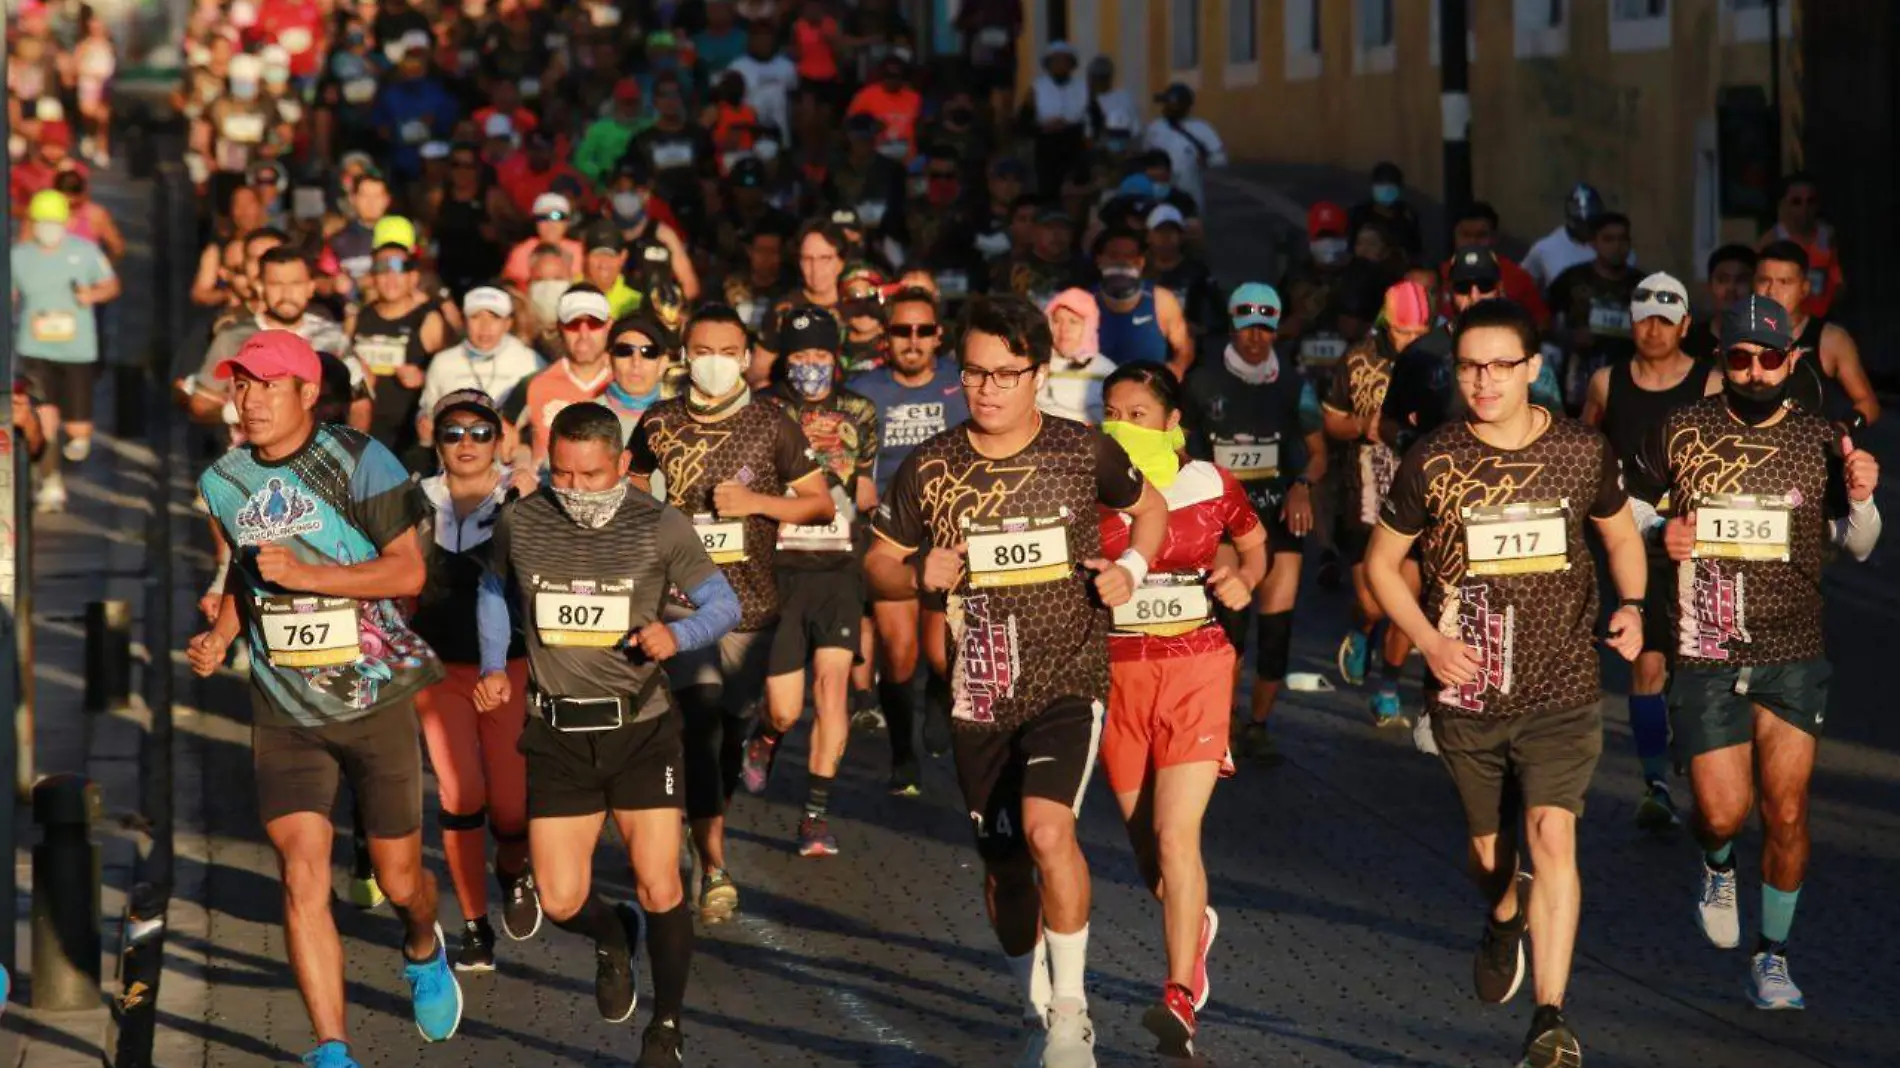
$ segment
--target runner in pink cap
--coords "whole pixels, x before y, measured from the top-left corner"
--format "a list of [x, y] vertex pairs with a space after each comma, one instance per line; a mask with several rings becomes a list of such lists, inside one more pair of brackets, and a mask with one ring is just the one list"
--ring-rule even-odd
[[245, 341], [234, 356], [217, 365], [215, 376], [220, 379], [229, 379], [239, 370], [254, 379], [269, 381], [287, 376], [311, 383], [322, 383], [322, 365], [313, 348], [298, 333], [282, 330], [265, 330], [257, 333]]

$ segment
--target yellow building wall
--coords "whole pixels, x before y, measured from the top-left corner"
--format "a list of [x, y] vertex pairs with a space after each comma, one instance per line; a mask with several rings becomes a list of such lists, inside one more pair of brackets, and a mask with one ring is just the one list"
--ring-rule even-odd
[[[1726, 0], [1672, 0], [1670, 47], [1657, 51], [1611, 53], [1609, 45], [1609, 0], [1570, 0], [1568, 47], [1561, 56], [1517, 59], [1512, 0], [1474, 0], [1475, 57], [1470, 66], [1475, 193], [1498, 208], [1508, 231], [1532, 239], [1557, 225], [1565, 192], [1578, 180], [1595, 184], [1611, 207], [1631, 215], [1638, 254], [1644, 263], [1696, 278], [1694, 212], [1699, 127], [1713, 128], [1717, 90], [1726, 85], [1766, 83], [1769, 45], [1735, 42]], [[1197, 89], [1197, 114], [1217, 126], [1233, 159], [1323, 164], [1361, 171], [1386, 158], [1402, 166], [1410, 185], [1436, 198], [1443, 191], [1439, 68], [1432, 60], [1432, 0], [1394, 0], [1396, 58], [1389, 73], [1355, 72], [1358, 0], [1321, 0], [1322, 58], [1317, 78], [1287, 80], [1284, 0], [1201, 0], [1199, 69], [1171, 71], [1169, 0], [1098, 0], [1095, 11], [1098, 40], [1074, 42], [1085, 57], [1101, 52], [1120, 59], [1120, 19], [1145, 18], [1148, 24], [1146, 66], [1150, 91], [1182, 79]], [[1228, 68], [1228, 4], [1255, 4], [1258, 61], [1251, 70]], [[1782, 39], [1786, 155], [1796, 156], [1797, 90], [1791, 75], [1797, 42]], [[1722, 239], [1753, 239], [1753, 224], [1735, 221], [1722, 227]], [[1036, 68], [1027, 56], [1025, 84]]]

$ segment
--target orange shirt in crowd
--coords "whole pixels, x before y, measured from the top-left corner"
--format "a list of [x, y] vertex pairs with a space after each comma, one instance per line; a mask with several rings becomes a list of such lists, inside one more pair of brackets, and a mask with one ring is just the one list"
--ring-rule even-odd
[[793, 23], [793, 41], [796, 72], [802, 80], [821, 82], [837, 81], [840, 77], [839, 59], [831, 41], [840, 33], [839, 24], [836, 19], [826, 15], [817, 25], [801, 17]]
[[923, 102], [921, 93], [907, 85], [894, 92], [885, 88], [882, 83], [872, 83], [859, 90], [849, 106], [848, 114], [868, 114], [878, 119], [883, 127], [878, 139], [879, 143], [902, 143], [906, 148], [905, 159], [914, 158], [916, 151], [916, 129], [921, 116]]

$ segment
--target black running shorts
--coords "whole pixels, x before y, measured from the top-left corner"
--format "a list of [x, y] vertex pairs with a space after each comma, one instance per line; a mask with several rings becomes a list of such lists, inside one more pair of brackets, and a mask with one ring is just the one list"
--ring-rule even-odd
[[1019, 856], [1028, 848], [1022, 832], [1022, 799], [1030, 796], [1058, 802], [1078, 811], [1097, 759], [1104, 713], [1103, 703], [1080, 697], [1062, 697], [1018, 728], [987, 729], [956, 722], [951, 741], [958, 781], [974, 825], [980, 855], [991, 862]]

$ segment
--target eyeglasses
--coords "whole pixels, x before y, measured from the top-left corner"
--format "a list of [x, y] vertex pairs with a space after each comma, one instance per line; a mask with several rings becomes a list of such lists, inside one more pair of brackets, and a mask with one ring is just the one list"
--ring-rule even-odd
[[1498, 360], [1480, 363], [1459, 359], [1455, 361], [1455, 373], [1460, 380], [1475, 381], [1486, 378], [1500, 380], [1514, 373], [1535, 357], [1531, 355], [1514, 360]]
[[1280, 314], [1280, 309], [1270, 304], [1254, 304], [1245, 303], [1236, 305], [1231, 308], [1231, 316], [1236, 319], [1258, 317], [1277, 320]]
[[569, 217], [569, 213], [558, 211], [552, 211], [540, 214], [535, 217], [537, 222], [555, 222], [566, 221]]
[[568, 332], [586, 331], [591, 332], [603, 330], [609, 325], [607, 320], [589, 316], [579, 316], [572, 319], [563, 321], [560, 325], [561, 330]]
[[441, 428], [436, 435], [440, 443], [448, 445], [459, 444], [465, 439], [477, 444], [487, 444], [493, 442], [498, 434], [497, 428], [485, 422], [476, 424], [455, 424]]
[[620, 342], [611, 346], [610, 353], [614, 357], [623, 359], [637, 357], [653, 360], [658, 360], [664, 357], [665, 352], [662, 346], [653, 343], [643, 344], [636, 344], [629, 342]]
[[1023, 368], [989, 370], [965, 366], [960, 369], [960, 381], [965, 388], [979, 389], [987, 382], [993, 382], [999, 390], [1013, 390], [1019, 385], [1023, 377], [1034, 373], [1035, 367]]
[[1675, 292], [1667, 290], [1655, 290], [1644, 288], [1636, 288], [1632, 295], [1632, 303], [1652, 303], [1673, 306], [1686, 304], [1684, 296]]
[[372, 274], [400, 274], [408, 272], [411, 267], [410, 261], [403, 257], [393, 257], [373, 263]]
[[1774, 371], [1780, 369], [1792, 355], [1789, 351], [1769, 348], [1752, 351], [1737, 347], [1728, 349], [1726, 353], [1727, 366], [1732, 371], [1738, 372], [1747, 370], [1752, 366], [1758, 366], [1765, 371]]
[[942, 328], [940, 324], [931, 323], [929, 324], [893, 324], [886, 327], [886, 333], [895, 338], [931, 338], [939, 336]]

